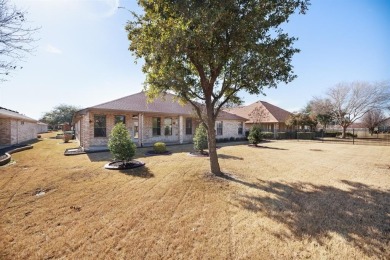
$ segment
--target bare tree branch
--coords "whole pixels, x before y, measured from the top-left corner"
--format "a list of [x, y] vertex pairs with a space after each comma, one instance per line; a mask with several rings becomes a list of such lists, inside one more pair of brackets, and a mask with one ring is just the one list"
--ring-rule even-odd
[[[0, 75], [8, 76], [11, 71], [21, 67], [16, 65], [17, 61], [22, 61], [26, 53], [31, 53], [34, 49], [33, 42], [36, 40], [31, 36], [40, 28], [33, 28], [25, 26], [27, 22], [25, 17], [26, 11], [21, 10], [16, 7], [9, 4], [7, 0], [0, 0]], [[0, 81], [4, 81], [6, 79], [2, 76], [0, 76]]]

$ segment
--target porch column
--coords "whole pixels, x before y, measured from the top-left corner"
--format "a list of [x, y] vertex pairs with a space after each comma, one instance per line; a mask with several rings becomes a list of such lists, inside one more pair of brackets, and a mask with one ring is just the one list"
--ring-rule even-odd
[[183, 116], [179, 116], [179, 142], [181, 145], [184, 141], [184, 120]]
[[274, 123], [274, 139], [278, 138], [277, 137], [277, 135], [279, 128], [279, 123]]
[[144, 117], [143, 113], [139, 113], [138, 116], [138, 123], [139, 127], [138, 132], [138, 146], [141, 147], [142, 147], [143, 143], [143, 135], [144, 121]]

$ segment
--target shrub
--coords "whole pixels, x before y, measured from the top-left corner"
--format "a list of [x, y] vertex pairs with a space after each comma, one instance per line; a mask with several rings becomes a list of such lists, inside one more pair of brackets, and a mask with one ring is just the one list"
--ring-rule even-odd
[[229, 138], [223, 138], [223, 142], [228, 142], [229, 140]]
[[351, 137], [357, 138], [357, 134], [349, 133], [351, 132], [346, 132], [346, 136], [349, 137], [350, 137], [353, 138]]
[[155, 153], [160, 154], [166, 152], [166, 144], [162, 142], [156, 142], [155, 144], [154, 142], [153, 148]]
[[249, 143], [257, 145], [262, 139], [263, 138], [262, 134], [261, 129], [260, 127], [255, 125], [255, 126], [252, 127], [249, 133], [248, 138]]
[[235, 138], [234, 137], [230, 137], [229, 141], [232, 141], [230, 142], [235, 141]]
[[123, 123], [117, 123], [111, 131], [108, 143], [108, 147], [115, 160], [120, 160], [124, 162], [125, 163], [131, 160], [135, 154], [136, 149], [136, 145], [133, 143], [131, 139], [128, 131]]
[[[357, 134], [353, 135], [355, 134], [348, 132], [346, 132], [346, 137], [348, 137], [353, 138], [351, 137], [357, 138]], [[338, 136], [342, 136], [342, 132], [336, 132], [337, 137]]]
[[205, 151], [203, 150], [208, 148], [207, 133], [207, 131], [203, 123], [199, 125], [196, 130], [195, 133], [193, 140], [194, 144], [194, 149], [199, 152], [202, 153]]
[[310, 140], [311, 140], [315, 139], [315, 132], [297, 132], [297, 139]]

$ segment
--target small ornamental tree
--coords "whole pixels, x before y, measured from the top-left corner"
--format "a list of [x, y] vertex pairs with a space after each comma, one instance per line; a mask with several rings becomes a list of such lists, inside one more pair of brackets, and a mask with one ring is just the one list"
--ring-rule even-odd
[[132, 141], [128, 132], [124, 124], [122, 122], [115, 125], [111, 132], [108, 143], [108, 147], [115, 160], [118, 160], [123, 161], [123, 164], [126, 164], [126, 162], [131, 161], [132, 158], [135, 154], [136, 146]]
[[263, 137], [260, 126], [254, 125], [250, 130], [248, 137], [249, 143], [254, 144], [256, 146], [261, 141]]
[[194, 144], [194, 149], [202, 154], [204, 153], [204, 149], [207, 149], [208, 147], [207, 132], [206, 128], [203, 123], [199, 125], [196, 130], [195, 133], [193, 140]]

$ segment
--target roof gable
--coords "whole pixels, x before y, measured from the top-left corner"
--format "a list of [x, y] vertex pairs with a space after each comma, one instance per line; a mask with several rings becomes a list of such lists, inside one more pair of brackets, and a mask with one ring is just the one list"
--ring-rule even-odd
[[238, 107], [227, 110], [229, 112], [245, 118], [248, 120], [248, 123], [253, 123], [255, 114], [262, 117], [261, 122], [268, 123], [285, 122], [288, 117], [289, 117], [291, 113], [281, 108], [264, 101], [258, 101], [247, 106]]

